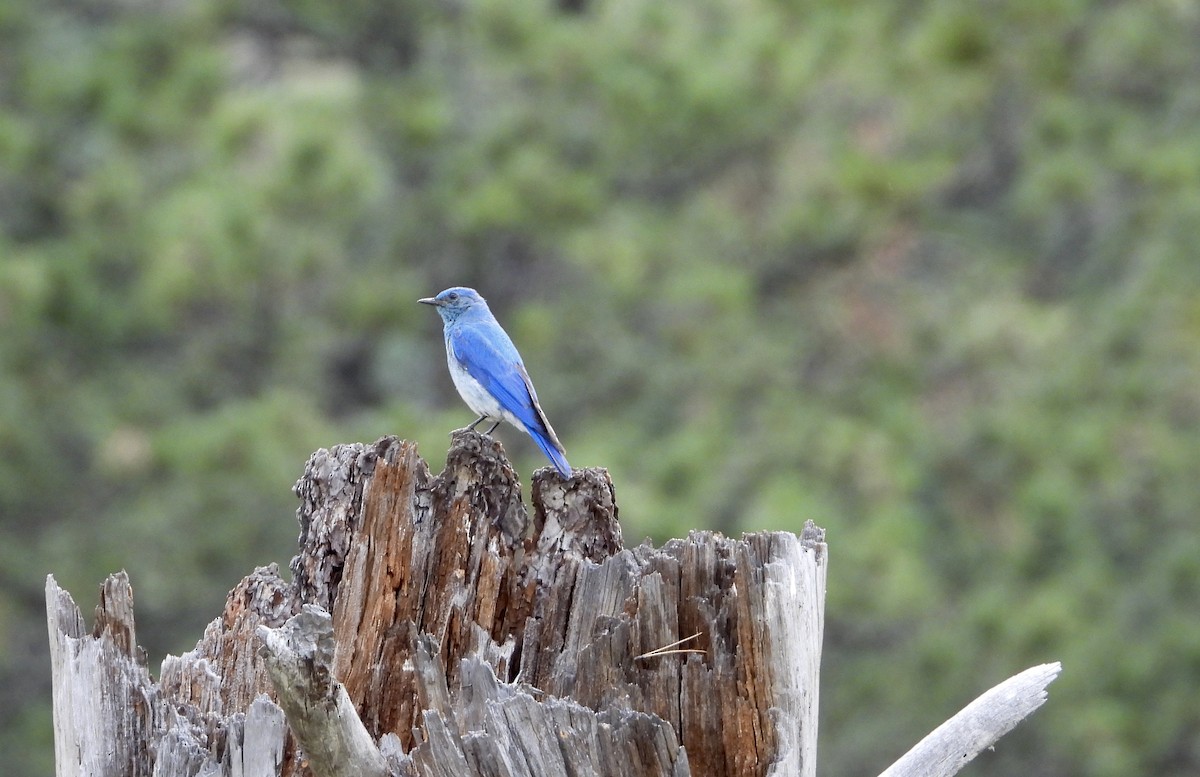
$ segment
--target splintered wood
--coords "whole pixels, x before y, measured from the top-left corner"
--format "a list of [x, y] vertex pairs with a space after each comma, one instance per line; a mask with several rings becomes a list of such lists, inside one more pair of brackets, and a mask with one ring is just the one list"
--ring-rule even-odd
[[[566, 482], [548, 468], [534, 474], [530, 511], [522, 499], [519, 480], [495, 440], [472, 432], [456, 431], [445, 469], [434, 477], [412, 444], [393, 438], [317, 451], [297, 485], [301, 534], [290, 585], [265, 567], [244, 580], [193, 652], [164, 661], [160, 683], [152, 683], [134, 643], [132, 607], [113, 607], [90, 636], [71, 598], [49, 579], [47, 599], [54, 659], [56, 744], [59, 774], [353, 774], [387, 772], [406, 775], [814, 775], [819, 665], [826, 569], [824, 535], [810, 524], [803, 535], [764, 532], [735, 540], [700, 531], [662, 546], [623, 547], [612, 483], [604, 469], [585, 469]], [[349, 701], [370, 738], [293, 716], [319, 709], [336, 721], [342, 693]], [[86, 760], [87, 751], [108, 736], [140, 739], [108, 750], [109, 764]], [[327, 756], [360, 741], [376, 742], [381, 756]], [[95, 732], [81, 721], [98, 713], [112, 717], [109, 727]], [[297, 741], [286, 734], [277, 702], [286, 710]], [[105, 587], [120, 589], [128, 583], [114, 576]], [[267, 664], [283, 687], [271, 685]]]

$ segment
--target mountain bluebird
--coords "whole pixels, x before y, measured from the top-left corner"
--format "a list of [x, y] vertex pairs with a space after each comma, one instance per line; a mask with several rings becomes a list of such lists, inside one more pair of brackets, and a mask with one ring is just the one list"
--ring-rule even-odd
[[571, 477], [572, 469], [567, 461], [564, 449], [540, 406], [533, 384], [512, 341], [493, 316], [484, 298], [471, 288], [453, 287], [432, 298], [421, 298], [419, 302], [435, 306], [444, 323], [444, 333], [449, 371], [459, 393], [471, 410], [480, 415], [468, 428], [472, 429], [486, 419], [494, 422], [486, 433], [490, 435], [503, 419], [527, 433], [550, 460], [562, 476]]

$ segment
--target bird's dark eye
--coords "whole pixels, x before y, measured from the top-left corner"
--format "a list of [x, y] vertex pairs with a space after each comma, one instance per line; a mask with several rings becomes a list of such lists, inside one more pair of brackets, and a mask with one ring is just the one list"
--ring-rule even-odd
[[447, 298], [448, 300], [453, 301], [457, 300], [459, 296], [457, 292], [453, 292], [449, 294], [448, 293]]

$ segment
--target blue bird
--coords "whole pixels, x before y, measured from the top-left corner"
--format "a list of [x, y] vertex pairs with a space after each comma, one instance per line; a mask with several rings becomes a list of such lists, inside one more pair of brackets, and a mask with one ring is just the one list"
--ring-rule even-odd
[[480, 416], [467, 428], [472, 429], [485, 420], [495, 421], [485, 434], [491, 435], [502, 419], [527, 433], [550, 460], [563, 477], [571, 477], [572, 469], [567, 460], [564, 449], [540, 406], [536, 392], [519, 354], [510, 338], [492, 314], [484, 298], [471, 288], [453, 287], [431, 298], [421, 298], [418, 302], [435, 306], [444, 323], [444, 335], [450, 374], [459, 393], [471, 410]]

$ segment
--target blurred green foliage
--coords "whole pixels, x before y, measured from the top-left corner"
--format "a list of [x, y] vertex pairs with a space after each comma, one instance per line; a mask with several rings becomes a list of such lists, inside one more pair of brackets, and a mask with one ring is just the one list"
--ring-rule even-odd
[[[42, 583], [50, 571], [86, 606], [105, 573], [128, 568], [138, 597], [140, 638], [153, 658], [189, 649], [236, 581], [256, 564], [289, 560], [297, 531], [289, 487], [312, 448], [395, 433], [418, 441], [437, 469], [448, 431], [471, 420], [445, 375], [438, 321], [414, 299], [457, 283], [479, 287], [520, 345], [573, 464], [611, 469], [628, 537], [825, 525], [831, 545], [820, 757], [823, 774], [874, 774], [979, 691], [1036, 662], [1063, 660], [1048, 706], [968, 769], [974, 775], [1177, 774], [1200, 772], [1200, 531], [1200, 131], [1200, 10], [1188, 1], [843, 2], [754, 0], [395, 3], [352, 2], [18, 3], [0, 4], [0, 695], [0, 745], [9, 775], [52, 774]], [[526, 439], [502, 432], [523, 473], [545, 464]]]

